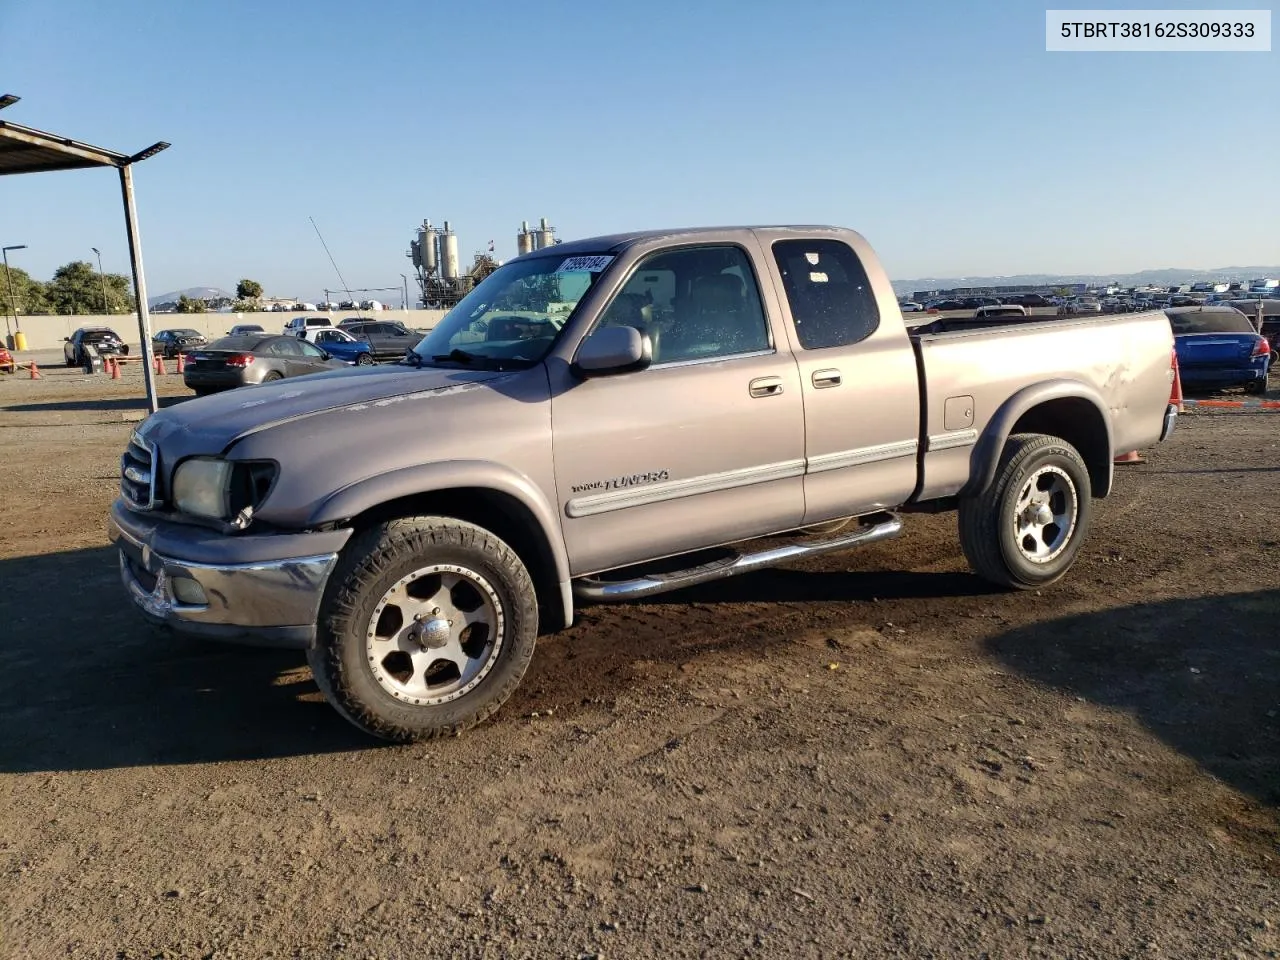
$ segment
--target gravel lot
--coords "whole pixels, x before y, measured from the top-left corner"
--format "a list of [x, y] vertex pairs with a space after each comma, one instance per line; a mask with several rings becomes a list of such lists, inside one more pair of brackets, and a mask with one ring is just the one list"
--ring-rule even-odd
[[[1280, 414], [1188, 413], [1173, 439], [1121, 474], [1070, 577], [1042, 595], [993, 593], [965, 570], [951, 516], [911, 517], [903, 540], [629, 605], [585, 610], [573, 629], [543, 641], [523, 686], [493, 721], [455, 740], [396, 748], [364, 739], [323, 702], [300, 655], [161, 638], [143, 628], [122, 595], [104, 523], [141, 381], [136, 369], [118, 383], [51, 366], [42, 381], [0, 376], [3, 506], [0, 555], [0, 957], [174, 957], [1274, 957], [1280, 955], [1280, 526]], [[168, 376], [162, 392], [186, 396], [178, 376]]]

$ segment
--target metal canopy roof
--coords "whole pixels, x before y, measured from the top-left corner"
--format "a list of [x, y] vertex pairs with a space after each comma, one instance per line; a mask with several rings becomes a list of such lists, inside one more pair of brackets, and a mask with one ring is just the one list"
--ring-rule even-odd
[[[133, 191], [131, 165], [161, 152], [171, 144], [159, 142], [134, 155], [127, 155], [24, 126], [0, 120], [0, 176], [103, 167], [113, 167], [119, 171], [133, 277], [148, 407], [154, 414], [158, 409], [158, 399], [153, 378], [150, 323]], [[15, 104], [21, 98], [3, 93], [0, 97], [0, 110]]]
[[129, 162], [129, 157], [119, 153], [50, 134], [20, 125], [0, 120], [0, 175], [27, 173], [106, 166], [119, 167]]

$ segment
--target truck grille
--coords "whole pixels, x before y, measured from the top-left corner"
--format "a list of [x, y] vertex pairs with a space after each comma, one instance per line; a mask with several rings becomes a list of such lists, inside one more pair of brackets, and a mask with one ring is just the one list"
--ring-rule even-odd
[[156, 506], [155, 491], [154, 457], [153, 450], [136, 439], [131, 438], [127, 448], [121, 459], [121, 480], [120, 487], [123, 498], [133, 507], [140, 510], [151, 510]]

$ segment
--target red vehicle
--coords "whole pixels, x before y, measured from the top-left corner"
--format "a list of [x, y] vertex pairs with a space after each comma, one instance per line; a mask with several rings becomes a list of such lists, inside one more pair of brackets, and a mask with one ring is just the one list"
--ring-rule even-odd
[[12, 374], [16, 372], [16, 363], [14, 357], [4, 345], [0, 343], [0, 369]]

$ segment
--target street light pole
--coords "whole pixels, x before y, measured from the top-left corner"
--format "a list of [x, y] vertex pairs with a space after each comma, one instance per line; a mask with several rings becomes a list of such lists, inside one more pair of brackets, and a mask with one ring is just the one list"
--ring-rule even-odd
[[107, 298], [107, 291], [105, 281], [105, 275], [103, 271], [100, 251], [95, 246], [90, 249], [96, 254], [98, 259], [100, 279], [102, 284], [103, 306], [103, 310], [104, 314], [110, 314]]
[[[14, 327], [18, 325], [18, 320], [16, 300], [16, 293], [13, 287], [7, 256], [7, 251], [25, 249], [27, 245], [10, 245], [2, 248], [6, 277], [6, 282], [9, 289], [11, 306], [13, 313]], [[12, 346], [12, 332], [9, 325], [8, 314], [6, 314], [6, 346]]]
[[402, 305], [402, 309], [409, 310], [408, 291], [408, 279], [406, 274], [399, 274], [402, 278], [403, 284]]

